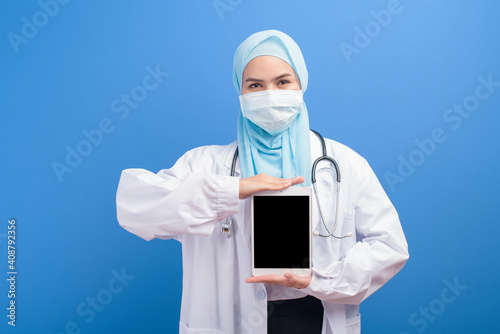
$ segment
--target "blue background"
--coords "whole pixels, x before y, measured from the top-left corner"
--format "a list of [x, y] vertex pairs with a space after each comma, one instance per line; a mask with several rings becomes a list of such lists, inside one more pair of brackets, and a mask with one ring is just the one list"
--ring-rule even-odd
[[[264, 29], [279, 29], [289, 34], [301, 47], [310, 73], [309, 88], [305, 95], [312, 128], [353, 148], [368, 160], [398, 210], [412, 255], [402, 272], [360, 306], [364, 333], [499, 333], [498, 301], [499, 263], [499, 159], [500, 83], [499, 3], [495, 1], [408, 0], [354, 1], [250, 1], [246, 0], [194, 1], [72, 1], [62, 4], [49, 0], [5, 3], [0, 14], [0, 95], [2, 103], [1, 142], [0, 306], [0, 333], [175, 333], [178, 329], [182, 275], [180, 243], [160, 240], [147, 242], [121, 229], [116, 219], [115, 195], [120, 173], [124, 168], [139, 167], [154, 171], [169, 167], [187, 150], [204, 144], [226, 144], [236, 140], [236, 122], [239, 105], [231, 80], [232, 57], [238, 45], [250, 34]], [[17, 238], [16, 327], [7, 325], [7, 225], [15, 217]], [[150, 67], [164, 73], [154, 89], [147, 91], [141, 87]], [[448, 114], [453, 105], [467, 103], [472, 112], [466, 117]], [[70, 167], [67, 163], [68, 148], [85, 154]], [[120, 101], [122, 96], [134, 93], [138, 101], [133, 108]], [[90, 314], [92, 297], [105, 302], [92, 318]], [[93, 145], [86, 144], [85, 130], [95, 134]], [[101, 122], [108, 123], [101, 138], [95, 130]], [[436, 129], [442, 133], [440, 142], [429, 141]], [[125, 273], [125, 284], [114, 279], [116, 273]], [[496, 82], [488, 89], [477, 77]], [[56, 164], [66, 165], [64, 172], [53, 170]], [[454, 292], [446, 287], [450, 284], [461, 286]], [[473, 98], [480, 85], [481, 100]], [[415, 140], [428, 144], [420, 150]]]

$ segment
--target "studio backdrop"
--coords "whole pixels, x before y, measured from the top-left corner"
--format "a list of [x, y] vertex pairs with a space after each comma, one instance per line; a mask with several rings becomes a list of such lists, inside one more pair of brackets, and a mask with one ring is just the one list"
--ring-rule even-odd
[[361, 305], [363, 333], [499, 333], [498, 310], [500, 271], [498, 263], [500, 223], [499, 159], [500, 137], [500, 4], [496, 1], [406, 0], [348, 1], [280, 1], [217, 0], [195, 1], [105, 1], [33, 0], [5, 2], [0, 15], [1, 181], [0, 272], [0, 333], [177, 333], [182, 286], [181, 245], [174, 240], [143, 240], [121, 228], [116, 219], [115, 194], [122, 169], [144, 168], [154, 172], [171, 167], [184, 152], [200, 145], [232, 143], [235, 139], [239, 100], [232, 83], [232, 59], [237, 46], [252, 33], [273, 28], [289, 34], [302, 49], [309, 72], [309, 87], [304, 97], [308, 107], [311, 128], [354, 149], [367, 159], [399, 213], [411, 256], [403, 271]]

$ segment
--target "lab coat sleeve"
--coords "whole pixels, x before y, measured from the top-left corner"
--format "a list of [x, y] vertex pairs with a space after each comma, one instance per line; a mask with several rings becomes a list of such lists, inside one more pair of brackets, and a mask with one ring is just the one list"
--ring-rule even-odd
[[209, 235], [213, 231], [215, 224], [228, 216], [238, 212], [239, 200], [239, 178], [211, 173], [193, 171], [191, 164], [186, 164], [185, 159], [181, 159], [172, 169], [163, 170], [156, 174], [143, 169], [127, 169], [122, 172], [116, 196], [117, 216], [120, 225], [128, 231], [146, 240], [157, 238], [165, 239], [178, 237], [185, 234]]
[[339, 261], [332, 261], [332, 265], [320, 271], [314, 270], [311, 282], [303, 291], [324, 301], [345, 304], [359, 304], [378, 289], [399, 272], [409, 258], [407, 243], [396, 211], [369, 165], [363, 158], [361, 184], [354, 196], [355, 203], [355, 221], [357, 241], [353, 247], [348, 250], [345, 257]]

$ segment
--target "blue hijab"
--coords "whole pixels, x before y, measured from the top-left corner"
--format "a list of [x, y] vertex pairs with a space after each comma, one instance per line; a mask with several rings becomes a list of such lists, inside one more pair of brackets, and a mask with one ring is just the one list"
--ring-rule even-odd
[[[243, 116], [240, 108], [237, 131], [240, 163], [243, 178], [261, 173], [265, 173], [272, 176], [284, 178], [292, 178], [296, 176], [305, 176], [305, 185], [311, 185], [311, 162], [309, 124], [307, 109], [304, 102], [303, 108], [290, 127], [283, 132], [275, 136], [269, 134]], [[237, 91], [241, 96], [243, 73], [246, 66], [253, 58], [264, 55], [277, 57], [288, 63], [295, 71], [300, 81], [302, 92], [307, 91], [308, 75], [304, 60], [299, 47], [288, 35], [276, 30], [269, 30], [256, 33], [247, 38], [236, 50], [233, 63], [233, 82]]]

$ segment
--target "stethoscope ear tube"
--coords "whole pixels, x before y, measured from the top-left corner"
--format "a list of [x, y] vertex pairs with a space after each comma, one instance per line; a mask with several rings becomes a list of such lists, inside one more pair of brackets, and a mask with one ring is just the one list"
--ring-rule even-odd
[[[341, 176], [340, 169], [337, 162], [333, 158], [328, 156], [327, 153], [326, 144], [324, 139], [317, 131], [311, 130], [317, 136], [321, 143], [322, 147], [322, 156], [321, 156], [315, 160], [312, 166], [311, 179], [313, 188], [317, 198], [317, 202], [321, 220], [323, 225], [325, 229], [328, 233], [327, 235], [322, 235], [317, 230], [313, 231], [313, 236], [319, 236], [325, 238], [330, 236], [339, 239], [341, 239], [352, 236], [352, 233], [350, 232], [343, 236], [338, 236], [334, 235], [337, 227], [338, 219], [339, 202], [340, 192], [340, 188]], [[336, 204], [334, 226], [331, 232], [326, 225], [321, 208], [318, 195], [316, 184], [316, 171], [318, 163], [323, 160], [327, 160], [331, 162], [335, 169], [337, 184], [337, 189]]]
[[236, 162], [239, 154], [239, 150], [237, 146], [234, 155], [232, 161], [230, 177], [231, 176], [233, 177], [235, 174], [235, 172]]
[[312, 168], [311, 178], [312, 184], [316, 184], [316, 176], [315, 178], [316, 168], [318, 163], [323, 160], [329, 160], [334, 165], [336, 173], [336, 178], [338, 183], [342, 182], [341, 181], [341, 178], [340, 169], [336, 161], [332, 158], [327, 155], [327, 153], [326, 144], [324, 139], [323, 136], [316, 131], [311, 129], [312, 132], [317, 136], [321, 143], [322, 149], [322, 156], [321, 156], [314, 161]]
[[312, 168], [311, 178], [312, 184], [316, 184], [315, 172], [316, 174], [316, 168], [318, 163], [323, 160], [327, 160], [331, 162], [334, 165], [336, 173], [336, 179], [339, 184], [341, 181], [341, 176], [339, 167], [336, 161], [332, 158], [328, 156], [324, 155], [324, 156], [317, 158], [314, 162]]
[[[232, 224], [232, 218], [233, 217], [229, 216], [222, 222], [221, 227], [220, 233], [223, 234], [223, 233], [227, 233], [227, 238], [229, 238], [231, 234]], [[236, 163], [239, 153], [238, 147], [236, 147], [235, 153], [234, 153], [232, 161], [230, 176], [234, 177], [235, 175], [235, 171]]]

